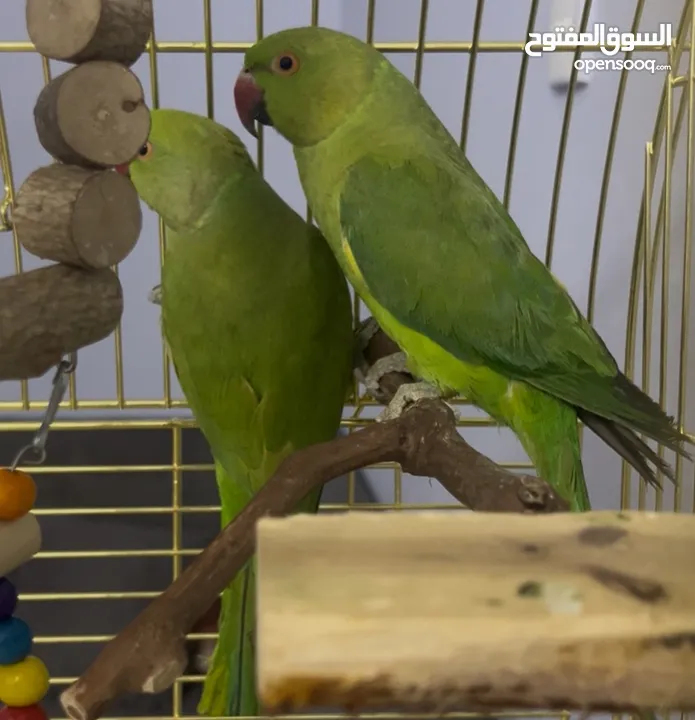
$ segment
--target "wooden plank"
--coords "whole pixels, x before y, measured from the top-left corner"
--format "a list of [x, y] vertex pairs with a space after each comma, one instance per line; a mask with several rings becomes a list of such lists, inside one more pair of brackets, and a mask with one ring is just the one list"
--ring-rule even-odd
[[695, 515], [603, 512], [535, 516], [455, 512], [416, 513], [360, 513], [261, 520], [258, 527], [258, 670], [261, 699], [269, 711], [300, 711], [319, 705], [339, 705], [350, 709], [457, 710], [541, 709], [628, 710], [665, 707], [695, 710]]

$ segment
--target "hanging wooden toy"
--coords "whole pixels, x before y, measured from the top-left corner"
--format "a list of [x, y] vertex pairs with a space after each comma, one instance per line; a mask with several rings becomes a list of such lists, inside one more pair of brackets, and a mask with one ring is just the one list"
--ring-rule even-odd
[[75, 370], [77, 350], [107, 337], [119, 324], [123, 310], [123, 291], [114, 269], [134, 248], [143, 223], [139, 197], [129, 180], [110, 169], [133, 159], [149, 135], [150, 119], [141, 84], [129, 68], [142, 55], [153, 28], [152, 0], [26, 0], [27, 31], [38, 52], [46, 58], [71, 63], [74, 67], [51, 80], [40, 93], [33, 111], [38, 140], [56, 162], [33, 171], [20, 188], [12, 204], [11, 222], [6, 207], [0, 207], [0, 230], [14, 229], [22, 249], [54, 264], [0, 279], [0, 339], [0, 380], [36, 378], [57, 365], [51, 396], [42, 422], [31, 443], [20, 450], [9, 468], [0, 469], [0, 720], [48, 720], [40, 704], [50, 687], [47, 666], [33, 654], [33, 637], [30, 627], [16, 615], [17, 590], [7, 576], [37, 553], [41, 545], [40, 527], [32, 511], [36, 498], [36, 483], [18, 464], [43, 464], [48, 431], [65, 393], [69, 374]]
[[50, 80], [42, 90], [34, 107], [34, 121], [40, 145], [56, 161], [31, 172], [13, 198], [10, 218], [5, 207], [0, 207], [0, 230], [13, 229], [23, 250], [52, 264], [0, 279], [0, 339], [0, 380], [20, 380], [39, 377], [57, 365], [61, 358], [107, 337], [116, 329], [123, 313], [123, 290], [114, 269], [134, 248], [142, 228], [142, 210], [138, 195], [129, 179], [112, 171], [112, 167], [130, 162], [148, 139], [150, 119], [141, 83], [129, 67], [142, 55], [153, 28], [152, 0], [26, 0], [27, 31], [38, 52], [46, 58], [74, 65]]

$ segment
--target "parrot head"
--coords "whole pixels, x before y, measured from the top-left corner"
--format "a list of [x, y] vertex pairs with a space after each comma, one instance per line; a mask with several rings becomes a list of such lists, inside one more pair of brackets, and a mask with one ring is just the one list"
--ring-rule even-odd
[[219, 189], [233, 178], [235, 168], [255, 167], [242, 141], [229, 129], [203, 116], [178, 110], [166, 109], [153, 109], [151, 113], [151, 128], [147, 142], [130, 163], [116, 167], [117, 171], [130, 177], [141, 199], [164, 220], [165, 224], [174, 230], [195, 226], [219, 194]]
[[369, 89], [376, 68], [385, 61], [380, 52], [356, 38], [334, 30], [312, 26], [286, 30], [267, 36], [249, 49], [244, 57], [244, 66], [235, 84], [234, 95], [237, 111], [243, 124], [252, 135], [256, 136], [256, 122], [273, 127], [292, 144], [299, 147], [314, 145], [330, 135], [360, 103]]

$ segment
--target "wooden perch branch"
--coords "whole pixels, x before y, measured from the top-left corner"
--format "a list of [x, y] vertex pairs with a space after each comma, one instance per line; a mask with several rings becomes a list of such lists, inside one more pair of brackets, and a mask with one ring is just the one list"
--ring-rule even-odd
[[37, 170], [30, 175], [20, 188], [13, 209], [13, 220], [20, 243], [29, 252], [41, 258], [87, 268], [101, 269], [116, 265], [127, 257], [137, 242], [142, 224], [142, 212], [137, 192], [128, 178], [115, 172], [100, 170], [92, 170], [61, 164], [53, 164]]
[[109, 269], [89, 271], [64, 265], [54, 265], [0, 279], [0, 381], [38, 377], [56, 365], [64, 355], [105, 338], [114, 330], [120, 320], [123, 309], [122, 288], [117, 276]]
[[[184, 637], [254, 553], [255, 525], [264, 516], [281, 516], [289, 513], [310, 490], [350, 471], [380, 462], [393, 461], [400, 463], [404, 471], [417, 475], [436, 478], [460, 501], [475, 510], [515, 512], [550, 512], [569, 509], [567, 504], [542, 481], [534, 477], [515, 475], [496, 465], [471, 448], [457, 432], [453, 413], [444, 403], [429, 400], [418, 403], [396, 420], [372, 425], [350, 435], [300, 450], [282, 462], [275, 474], [236, 519], [226, 527], [165, 592], [156, 599], [115, 638], [107, 644], [94, 662], [78, 680], [60, 696], [67, 715], [78, 720], [93, 720], [99, 717], [109, 702], [125, 693], [159, 692], [169, 687], [182, 672], [186, 662]], [[390, 354], [395, 347], [379, 332], [371, 341], [365, 354], [371, 364], [377, 357]], [[381, 387], [389, 387], [391, 393], [410, 376], [386, 377]]]
[[309, 712], [313, 705], [341, 706], [351, 712], [390, 709], [443, 713], [458, 710], [485, 712], [528, 708], [627, 712], [652, 709], [695, 711], [695, 515], [600, 512], [539, 517], [425, 512], [376, 516], [371, 513], [261, 520], [258, 529], [258, 678], [261, 701], [269, 712]]
[[152, 0], [27, 0], [26, 19], [29, 36], [39, 53], [53, 59], [76, 64], [93, 60], [109, 60], [130, 66], [140, 57], [152, 32], [153, 22]]
[[150, 128], [149, 109], [145, 106], [143, 89], [137, 77], [123, 65], [114, 62], [93, 61], [78, 66], [57, 77], [44, 87], [37, 100], [34, 112], [37, 135], [42, 146], [50, 155], [64, 163], [86, 167], [110, 167], [131, 161], [147, 140]]

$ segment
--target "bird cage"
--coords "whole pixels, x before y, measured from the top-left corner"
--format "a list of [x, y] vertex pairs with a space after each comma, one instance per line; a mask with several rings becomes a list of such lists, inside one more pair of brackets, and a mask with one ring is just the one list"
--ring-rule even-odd
[[[147, 106], [180, 108], [216, 118], [244, 139], [266, 177], [294, 209], [308, 213], [288, 144], [268, 128], [255, 140], [245, 132], [234, 110], [232, 91], [245, 51], [259, 38], [282, 28], [312, 24], [340, 29], [375, 45], [415, 82], [482, 176], [506, 205], [535, 253], [548, 264], [631, 377], [692, 433], [695, 416], [692, 392], [694, 330], [692, 304], [695, 131], [695, 14], [692, 0], [353, 0], [154, 0], [154, 29], [144, 52], [130, 68], [142, 85]], [[46, 662], [52, 680], [44, 708], [53, 718], [61, 715], [57, 695], [78, 678], [108, 640], [174, 580], [219, 530], [219, 508], [210, 453], [186, 404], [161, 337], [158, 308], [147, 296], [158, 283], [167, 232], [155, 214], [143, 207], [141, 238], [116, 269], [124, 297], [124, 312], [112, 334], [79, 350], [77, 366], [65, 375], [66, 393], [50, 431], [44, 463], [29, 468], [39, 488], [35, 510], [43, 532], [42, 550], [12, 575], [20, 591], [21, 614], [35, 632], [36, 653]], [[0, 10], [0, 167], [4, 188], [0, 204], [0, 277], [48, 265], [20, 245], [13, 210], [19, 189], [33, 170], [51, 162], [36, 136], [31, 114], [41, 89], [72, 66], [39, 55], [27, 35], [24, 3], [4, 1]], [[654, 490], [588, 432], [582, 438], [587, 481], [594, 508], [651, 509], [695, 513], [694, 465], [660, 448], [659, 454], [675, 465], [679, 486]], [[348, 510], [461, 509], [455, 499], [435, 482], [405, 474], [397, 463], [383, 463], [336, 479], [327, 486], [322, 499], [323, 512]], [[189, 665], [170, 693], [122, 698], [109, 709], [107, 717], [196, 717], [196, 705], [215, 623], [212, 615], [191, 635]], [[52, 374], [0, 385], [0, 462], [7, 464], [32, 439], [50, 405]], [[534, 472], [514, 435], [463, 399], [454, 401], [461, 433], [476, 449], [510, 471]], [[572, 25], [581, 33], [598, 26], [634, 33], [668, 28], [668, 41], [605, 56], [599, 47], [568, 42], [539, 53], [525, 51], [532, 35]], [[345, 434], [372, 424], [380, 407], [357, 383], [342, 420]], [[356, 318], [369, 315], [355, 298]]]

